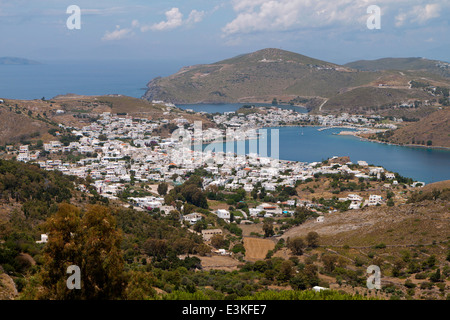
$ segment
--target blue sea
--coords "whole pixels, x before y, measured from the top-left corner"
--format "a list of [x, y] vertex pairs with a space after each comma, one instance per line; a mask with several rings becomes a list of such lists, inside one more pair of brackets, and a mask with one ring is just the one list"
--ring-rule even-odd
[[[181, 67], [190, 64], [185, 62], [137, 61], [91, 61], [87, 62], [67, 61], [55, 61], [37, 65], [26, 65], [22, 66], [0, 65], [0, 98], [21, 99], [49, 99], [57, 95], [71, 93], [87, 95], [120, 94], [140, 98], [145, 92], [148, 81], [158, 76], [166, 76], [177, 72]], [[318, 131], [316, 127], [281, 127], [279, 128], [280, 144], [279, 151], [280, 159], [307, 162], [321, 161], [333, 156], [349, 156], [352, 162], [363, 160], [371, 164], [382, 166], [391, 171], [397, 172], [404, 176], [428, 183], [438, 181], [450, 179], [450, 150], [444, 150], [396, 146], [364, 141], [352, 136], [332, 135], [340, 129], [333, 129]], [[236, 111], [244, 104], [227, 104], [213, 105], [201, 104], [199, 105], [179, 105], [180, 108], [213, 113], [217, 112]], [[288, 106], [279, 106], [305, 113], [307, 109]]]
[[[428, 183], [450, 179], [450, 150], [398, 146], [366, 141], [353, 136], [343, 135], [336, 135], [341, 131], [349, 131], [349, 129], [343, 129], [335, 128], [319, 131], [320, 127], [278, 127], [274, 128], [267, 128], [267, 155], [271, 156], [271, 129], [279, 130], [279, 159], [305, 162], [319, 162], [335, 156], [349, 156], [353, 163], [362, 160], [370, 164], [383, 167], [392, 172], [396, 172], [405, 177], [410, 177], [417, 181]], [[222, 144], [211, 144], [223, 151], [234, 150], [238, 153], [237, 143], [229, 142]], [[249, 142], [246, 141], [245, 153], [249, 154]]]
[[49, 99], [57, 95], [70, 93], [86, 95], [120, 94], [140, 98], [145, 92], [148, 81], [159, 76], [167, 76], [178, 71], [185, 63], [181, 62], [173, 63], [161, 61], [52, 61], [37, 65], [0, 65], [0, 98], [19, 99], [39, 99], [43, 97]]

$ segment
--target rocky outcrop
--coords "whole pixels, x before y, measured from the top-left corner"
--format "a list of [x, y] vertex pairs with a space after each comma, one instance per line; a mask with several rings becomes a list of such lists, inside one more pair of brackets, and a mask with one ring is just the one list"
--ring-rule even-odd
[[18, 292], [14, 282], [13, 279], [2, 271], [1, 266], [0, 269], [0, 300], [13, 300], [18, 297]]

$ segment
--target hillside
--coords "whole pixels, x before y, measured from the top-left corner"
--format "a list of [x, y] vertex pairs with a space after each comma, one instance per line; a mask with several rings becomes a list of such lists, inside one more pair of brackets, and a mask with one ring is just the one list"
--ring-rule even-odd
[[189, 113], [183, 110], [149, 102], [141, 99], [125, 96], [83, 96], [70, 94], [55, 97], [49, 100], [26, 100], [4, 99], [0, 106], [0, 144], [6, 144], [38, 140], [45, 142], [56, 139], [47, 132], [51, 129], [58, 129], [58, 124], [79, 128], [88, 125], [98, 117], [101, 113], [106, 112], [156, 120], [162, 118], [170, 120], [183, 117], [191, 121], [202, 121], [205, 127], [215, 126], [211, 121], [202, 115]]
[[[268, 219], [251, 218], [252, 224], [225, 223], [215, 215], [212, 207], [196, 207], [192, 195], [196, 194], [222, 204], [229, 208], [231, 198], [235, 207], [245, 209], [266, 201], [266, 196], [258, 202], [251, 194], [213, 189], [206, 193], [198, 187], [204, 172], [198, 171], [184, 183], [171, 189], [165, 198], [169, 201], [179, 199], [184, 205], [182, 212], [173, 209], [168, 215], [157, 211], [136, 211], [120, 202], [99, 197], [92, 183], [53, 171], [45, 171], [32, 164], [0, 160], [0, 274], [0, 299], [41, 299], [50, 296], [57, 300], [70, 298], [70, 290], [56, 296], [55, 282], [66, 283], [66, 265], [72, 265], [74, 261], [102, 266], [113, 258], [118, 261], [109, 277], [124, 279], [118, 294], [113, 290], [110, 296], [120, 299], [138, 300], [149, 299], [267, 299], [288, 299], [287, 294], [305, 300], [309, 293], [308, 289], [318, 285], [330, 288], [330, 299], [341, 299], [332, 290], [339, 290], [340, 294], [350, 294], [349, 298], [358, 298], [355, 294], [382, 299], [445, 299], [448, 292], [450, 270], [448, 264], [449, 195], [448, 184], [435, 184], [431, 190], [398, 185], [391, 188], [396, 206], [383, 205], [352, 210], [320, 211], [326, 219], [320, 223], [316, 222], [317, 206], [312, 211], [302, 206], [297, 207], [292, 215], [282, 215]], [[382, 181], [370, 180], [363, 182], [351, 176], [319, 176], [320, 185], [358, 180], [371, 195]], [[368, 265], [378, 265], [382, 272], [382, 289], [370, 292], [366, 288], [366, 272]], [[299, 184], [296, 198], [301, 199], [309, 192], [318, 198], [321, 187], [309, 186], [319, 182], [312, 179]], [[205, 221], [196, 224], [180, 223], [179, 215], [187, 210], [200, 213]], [[198, 231], [210, 226], [214, 229], [220, 228], [223, 234], [204, 241]], [[276, 233], [274, 237], [259, 237], [267, 225], [272, 225]], [[43, 232], [49, 234], [49, 242], [43, 245], [35, 242]], [[214, 253], [217, 248], [227, 248], [234, 253], [227, 257]], [[90, 276], [89, 281], [101, 281], [103, 272]], [[77, 191], [75, 184], [84, 183], [88, 187], [85, 192]], [[56, 274], [55, 279], [45, 280], [49, 271]], [[298, 237], [303, 237], [299, 250], [292, 245], [298, 242]], [[108, 249], [112, 239], [116, 245], [112, 254]], [[99, 288], [110, 288], [112, 282], [104, 282]], [[284, 190], [273, 192], [273, 197], [280, 197]], [[412, 291], [410, 282], [417, 287]], [[442, 190], [436, 194], [435, 188]], [[277, 203], [275, 198], [269, 203]]]
[[266, 49], [206, 65], [199, 65], [183, 68], [177, 73], [165, 78], [156, 78], [148, 83], [148, 90], [143, 97], [149, 100], [163, 100], [178, 103], [196, 103], [209, 102], [213, 103], [242, 101], [243, 102], [271, 102], [275, 96], [280, 100], [290, 100], [299, 96], [312, 97], [316, 96], [329, 97], [344, 87], [353, 87], [368, 83], [376, 79], [380, 74], [371, 72], [360, 72], [331, 63], [315, 59], [291, 52], [277, 49]]
[[400, 70], [404, 71], [411, 70], [419, 70], [437, 74], [438, 75], [446, 77], [450, 77], [450, 63], [436, 60], [431, 60], [423, 58], [417, 58], [413, 57], [411, 58], [385, 58], [374, 60], [361, 60], [345, 64], [346, 68], [347, 67], [364, 71], [396, 70]]
[[398, 129], [387, 135], [382, 136], [388, 141], [396, 144], [413, 145], [422, 145], [444, 147], [450, 148], [450, 108], [448, 107], [432, 113], [419, 121], [411, 123]]
[[[447, 77], [448, 63], [422, 59], [385, 60], [372, 62], [361, 61], [342, 66], [280, 49], [265, 49], [210, 64], [203, 64], [183, 68], [178, 72], [165, 78], [157, 77], [147, 84], [148, 89], [143, 98], [150, 100], [162, 100], [174, 103], [271, 103], [276, 98], [279, 103], [287, 103], [307, 106], [309, 110], [320, 113], [353, 112], [388, 115], [390, 110], [405, 103], [410, 104], [420, 100], [422, 106], [439, 104], [439, 97], [421, 87], [411, 87], [411, 81], [422, 82], [430, 86], [450, 87], [450, 81]], [[409, 114], [414, 111], [414, 117], [422, 117], [429, 114], [430, 110], [423, 112], [417, 110], [403, 110], [396, 115], [413, 117]]]
[[[421, 101], [431, 99], [432, 96], [420, 89], [396, 88], [388, 87], [384, 87], [364, 86], [333, 96], [322, 106], [321, 111], [324, 112], [340, 112], [363, 113], [371, 113], [369, 112], [383, 113], [383, 115], [388, 115], [388, 109], [392, 109], [397, 104], [402, 101]], [[407, 110], [406, 114], [411, 114], [411, 110]]]
[[32, 110], [29, 114], [30, 110], [15, 104], [14, 105], [4, 104], [0, 104], [0, 144], [6, 144], [35, 139], [41, 139], [46, 136], [49, 129], [58, 127], [48, 122], [44, 121], [44, 119], [33, 115]]

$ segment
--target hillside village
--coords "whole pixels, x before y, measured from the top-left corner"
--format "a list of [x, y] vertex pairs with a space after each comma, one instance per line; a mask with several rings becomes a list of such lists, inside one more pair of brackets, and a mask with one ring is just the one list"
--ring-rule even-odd
[[[399, 184], [397, 174], [385, 171], [383, 167], [369, 166], [367, 161], [361, 160], [354, 164], [348, 159], [332, 158], [324, 162], [305, 163], [280, 160], [277, 166], [273, 166], [272, 159], [252, 154], [231, 156], [225, 152], [192, 150], [186, 150], [186, 146], [175, 137], [164, 138], [153, 134], [158, 128], [168, 124], [169, 120], [154, 121], [142, 118], [114, 115], [105, 111], [97, 121], [81, 128], [71, 128], [60, 124], [60, 132], [69, 132], [75, 141], [64, 144], [57, 140], [44, 143], [41, 150], [30, 150], [28, 145], [20, 145], [18, 150], [11, 146], [7, 148], [9, 155], [15, 155], [18, 161], [33, 162], [47, 170], [55, 170], [84, 179], [89, 178], [98, 194], [111, 200], [122, 200], [140, 210], [151, 211], [156, 209], [168, 213], [175, 209], [170, 203], [165, 203], [164, 199], [148, 186], [164, 182], [174, 185], [181, 185], [190, 174], [202, 168], [208, 175], [203, 178], [203, 190], [214, 187], [230, 192], [242, 189], [247, 193], [253, 193], [256, 185], [269, 194], [287, 188], [295, 188], [320, 176], [338, 176], [351, 177], [360, 181], [379, 181], [380, 188], [373, 188], [374, 192], [362, 195], [357, 192], [344, 194], [337, 192], [337, 203], [346, 203], [346, 209], [357, 210], [365, 206], [387, 205], [386, 191]], [[313, 124], [322, 126], [321, 130], [331, 126], [342, 126], [364, 131], [385, 129], [394, 125], [377, 121], [377, 117], [369, 118], [344, 114], [340, 116], [316, 116], [279, 108], [257, 108], [252, 107], [243, 109], [249, 113], [235, 112], [212, 116], [219, 129], [204, 130], [201, 137], [196, 136], [195, 126], [184, 118], [172, 120], [176, 128], [189, 132], [194, 142], [199, 143], [196, 139], [202, 139], [203, 143], [213, 141], [225, 135], [228, 128], [240, 127], [248, 130], [236, 140], [250, 138], [248, 133], [259, 128], [288, 124]], [[283, 202], [258, 204], [247, 213], [241, 210], [241, 220], [246, 221], [260, 217], [267, 218], [293, 214], [294, 210], [297, 206], [304, 206], [320, 214], [324, 212], [322, 204], [316, 199], [303, 198], [299, 192]], [[123, 196], [124, 192], [136, 184], [143, 184], [141, 196]], [[224, 208], [214, 212], [221, 218], [230, 223], [230, 212]], [[61, 160], [62, 156], [73, 153], [79, 155], [79, 160]], [[183, 153], [204, 161], [181, 161]], [[423, 186], [424, 182], [412, 182], [404, 188], [412, 189]], [[200, 216], [195, 215], [182, 218], [193, 224], [199, 220]], [[85, 185], [78, 185], [80, 191], [89, 192]], [[330, 205], [327, 211], [332, 212], [337, 210]]]
[[[181, 261], [189, 261], [185, 253], [195, 254], [202, 272], [243, 270], [250, 264], [268, 263], [280, 259], [310, 266], [312, 259], [320, 254], [319, 273], [314, 270], [311, 284], [326, 286], [354, 294], [355, 286], [360, 287], [363, 275], [349, 277], [343, 284], [336, 275], [327, 269], [326, 258], [330, 253], [350, 259], [353, 253], [342, 247], [345, 241], [333, 236], [333, 232], [344, 232], [344, 237], [353, 237], [351, 231], [359, 232], [362, 227], [383, 225], [389, 221], [414, 219], [405, 214], [411, 210], [410, 197], [425, 188], [425, 183], [406, 178], [375, 165], [369, 165], [371, 159], [359, 159], [354, 163], [347, 157], [332, 157], [323, 161], [310, 163], [280, 160], [254, 154], [241, 154], [208, 147], [202, 151], [201, 144], [218, 142], [232, 129], [241, 128], [232, 139], [241, 141], [257, 139], [259, 129], [285, 125], [316, 126], [318, 130], [340, 127], [357, 132], [381, 132], [393, 127], [398, 121], [384, 121], [383, 117], [368, 117], [344, 114], [337, 116], [312, 115], [275, 107], [258, 108], [249, 106], [231, 113], [207, 115], [216, 126], [198, 133], [199, 125], [183, 117], [153, 120], [108, 112], [101, 113], [97, 120], [80, 128], [59, 124], [58, 131], [52, 130], [53, 138], [38, 147], [34, 144], [8, 145], [3, 156], [27, 163], [32, 163], [49, 172], [61, 172], [68, 177], [76, 177], [76, 188], [82, 199], [98, 199], [133, 212], [133, 219], [139, 214], [155, 219], [176, 220], [182, 228], [177, 232], [186, 232], [203, 243], [192, 249], [182, 249], [178, 256]], [[308, 253], [297, 253], [289, 240], [318, 229], [323, 243], [333, 244], [330, 250], [326, 245], [307, 247]], [[193, 183], [200, 188], [204, 203], [181, 196], [198, 189], [185, 190]], [[381, 296], [389, 291], [395, 279], [388, 270], [388, 275]], [[372, 244], [364, 254], [371, 256], [373, 247], [385, 248], [384, 244], [374, 245], [379, 236], [367, 240]], [[34, 239], [35, 245], [45, 245], [49, 240], [49, 234], [41, 233], [40, 239]], [[292, 282], [284, 282], [280, 279], [277, 283], [282, 284], [282, 288], [297, 288]], [[140, 250], [131, 261], [149, 258]], [[158, 134], [163, 127], [171, 128], [168, 136]], [[440, 295], [434, 288], [428, 292], [433, 298]], [[392, 263], [385, 261], [383, 269], [390, 270]], [[408, 240], [393, 240], [388, 233], [386, 238], [396, 243]], [[437, 207], [435, 217], [446, 207]], [[406, 295], [402, 290], [392, 295]], [[349, 244], [360, 242], [349, 238]], [[443, 253], [439, 250], [435, 254], [441, 258]], [[151, 243], [159, 240], [143, 238]], [[166, 190], [160, 190], [161, 185], [167, 185]], [[365, 238], [362, 232], [356, 239]]]

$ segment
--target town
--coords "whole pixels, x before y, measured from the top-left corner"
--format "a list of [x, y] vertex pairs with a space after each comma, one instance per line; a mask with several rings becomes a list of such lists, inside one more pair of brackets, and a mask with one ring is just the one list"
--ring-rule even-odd
[[[60, 124], [60, 132], [55, 132], [55, 137], [68, 131], [73, 141], [64, 143], [57, 140], [44, 143], [41, 150], [30, 150], [28, 145], [20, 145], [17, 151], [10, 146], [7, 153], [15, 154], [18, 161], [33, 162], [47, 170], [58, 170], [66, 174], [89, 180], [99, 195], [110, 200], [124, 201], [124, 205], [133, 207], [138, 210], [151, 212], [155, 210], [168, 214], [176, 208], [170, 203], [165, 203], [164, 194], [158, 194], [157, 185], [165, 182], [171, 187], [183, 184], [189, 175], [198, 170], [205, 172], [202, 182], [203, 191], [214, 188], [228, 192], [243, 190], [248, 194], [267, 194], [267, 197], [255, 196], [262, 202], [247, 210], [237, 210], [232, 220], [228, 209], [213, 210], [217, 217], [227, 222], [231, 220], [252, 223], [254, 219], [274, 217], [292, 216], [296, 207], [303, 206], [318, 214], [317, 221], [323, 221], [323, 214], [335, 212], [338, 203], [346, 210], [357, 210], [366, 206], [389, 205], [392, 188], [399, 185], [398, 175], [376, 166], [369, 166], [367, 161], [361, 160], [354, 164], [347, 158], [332, 157], [326, 161], [309, 163], [278, 160], [274, 166], [274, 159], [255, 154], [238, 154], [207, 148], [203, 150], [184, 143], [174, 129], [172, 137], [153, 135], [157, 128], [169, 124], [168, 120], [155, 121], [123, 115], [115, 115], [104, 111], [97, 121], [81, 128], [70, 128]], [[194, 124], [183, 118], [173, 119], [174, 127], [188, 134], [188, 142], [201, 143], [220, 141], [228, 129], [239, 127], [240, 131], [234, 131], [236, 140], [257, 138], [259, 128], [308, 123], [320, 126], [319, 131], [335, 125], [364, 131], [391, 128], [392, 124], [380, 124], [377, 117], [369, 118], [345, 114], [338, 116], [315, 116], [277, 107], [263, 108], [247, 107], [243, 111], [256, 111], [245, 114], [238, 112], [227, 112], [222, 115], [214, 115], [213, 120], [219, 127], [202, 131], [200, 137]], [[306, 198], [293, 191], [288, 198], [270, 202], [272, 194], [288, 188], [292, 190], [302, 184], [316, 180], [321, 176], [334, 177], [338, 176], [351, 177], [362, 183], [366, 181], [382, 182], [381, 187], [372, 189], [373, 193], [358, 194], [356, 190], [342, 196], [341, 192], [334, 190], [341, 197], [332, 199]], [[203, 218], [201, 214], [191, 213], [180, 218], [192, 225]], [[424, 182], [413, 182], [403, 188], [412, 189], [423, 186]], [[81, 191], [88, 193], [86, 185], [81, 184], [76, 187]], [[333, 205], [324, 205], [325, 200], [332, 201]], [[168, 103], [167, 109], [175, 107]], [[79, 156], [70, 158], [71, 153]], [[312, 191], [309, 186], [305, 191]]]

